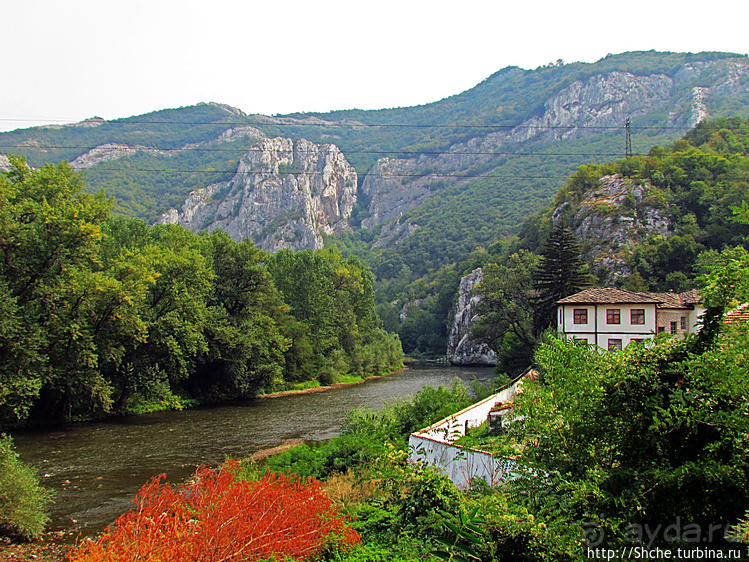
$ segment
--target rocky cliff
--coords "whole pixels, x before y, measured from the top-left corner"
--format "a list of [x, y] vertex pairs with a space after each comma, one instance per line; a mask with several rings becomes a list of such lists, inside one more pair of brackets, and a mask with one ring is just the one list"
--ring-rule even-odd
[[598, 187], [588, 190], [582, 197], [581, 203], [572, 210], [569, 203], [565, 203], [554, 209], [553, 216], [554, 220], [564, 213], [571, 211], [571, 226], [581, 244], [585, 260], [593, 265], [594, 272], [603, 276], [605, 286], [613, 285], [620, 276], [628, 276], [632, 274], [631, 268], [625, 261], [626, 254], [629, 249], [641, 244], [649, 237], [655, 235], [667, 238], [673, 234], [673, 229], [667, 216], [654, 201], [648, 201], [648, 195], [653, 188], [646, 182], [640, 182], [622, 178], [615, 174], [600, 178]]
[[241, 158], [236, 173], [231, 181], [212, 185], [192, 192], [180, 209], [173, 209], [162, 215], [161, 222], [180, 224], [193, 231], [221, 228], [236, 240], [251, 239], [260, 247], [271, 252], [286, 248], [295, 250], [322, 248], [324, 235], [350, 230], [348, 219], [356, 202], [357, 174], [338, 148], [331, 144], [318, 145], [303, 139], [293, 141], [287, 138], [260, 138], [254, 147]]
[[447, 357], [450, 362], [455, 365], [497, 365], [496, 352], [484, 344], [470, 339], [470, 329], [477, 316], [476, 310], [480, 299], [475, 290], [481, 283], [483, 279], [483, 273], [481, 268], [477, 268], [470, 274], [461, 279], [458, 298], [456, 303], [454, 317], [448, 340]]

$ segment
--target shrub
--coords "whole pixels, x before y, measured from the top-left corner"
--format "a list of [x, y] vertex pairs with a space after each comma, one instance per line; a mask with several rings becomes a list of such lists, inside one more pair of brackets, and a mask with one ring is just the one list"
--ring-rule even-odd
[[39, 485], [39, 479], [31, 468], [21, 462], [14, 448], [11, 437], [4, 435], [0, 435], [0, 534], [19, 540], [29, 540], [39, 535], [43, 530], [49, 518], [46, 512], [46, 507], [51, 499], [51, 493]]
[[283, 559], [306, 560], [320, 556], [326, 551], [349, 547], [359, 543], [360, 537], [338, 513], [318, 481], [289, 475], [280, 475], [268, 472], [262, 479], [252, 482], [234, 478], [239, 466], [236, 461], [228, 461], [218, 472], [202, 467], [197, 470], [190, 483], [176, 489], [162, 482], [163, 475], [146, 484], [136, 496], [134, 509], [120, 517], [98, 540], [87, 540], [80, 543], [70, 552], [67, 559], [77, 562], [127, 560], [169, 560], [192, 561], [222, 560], [226, 561]]

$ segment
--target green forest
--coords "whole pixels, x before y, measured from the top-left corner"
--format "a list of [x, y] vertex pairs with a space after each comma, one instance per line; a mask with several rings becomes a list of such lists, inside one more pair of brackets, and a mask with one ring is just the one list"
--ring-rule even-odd
[[398, 337], [384, 332], [375, 311], [373, 276], [357, 257], [343, 257], [333, 250], [282, 252], [272, 256], [255, 248], [250, 241], [236, 243], [221, 231], [197, 235], [180, 227], [161, 225], [149, 226], [141, 220], [112, 216], [112, 200], [84, 192], [82, 178], [64, 163], [31, 170], [22, 159], [14, 158], [12, 170], [0, 176], [0, 420], [4, 427], [85, 419], [107, 415], [182, 407], [193, 403], [254, 397], [263, 393], [361, 378], [393, 370], [402, 364], [402, 352]]

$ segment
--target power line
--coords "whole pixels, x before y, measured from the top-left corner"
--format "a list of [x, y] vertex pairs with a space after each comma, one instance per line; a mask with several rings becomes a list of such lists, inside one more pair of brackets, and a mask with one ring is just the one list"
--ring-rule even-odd
[[[135, 168], [124, 167], [120, 168], [96, 168], [96, 171], [131, 172], [144, 173], [169, 173], [192, 174], [250, 175], [257, 174], [282, 178], [284, 176], [321, 175], [325, 172], [317, 171], [288, 171], [280, 174], [272, 171], [247, 171], [179, 169]], [[375, 173], [369, 172], [367, 176], [376, 176], [382, 178], [440, 178], [463, 179], [489, 178], [500, 179], [560, 179], [567, 180], [569, 175], [552, 176], [548, 175], [493, 174], [460, 174], [438, 173], [405, 174], [395, 173]]]
[[[538, 124], [534, 125], [462, 124], [384, 123], [375, 123], [328, 121], [319, 122], [315, 121], [302, 122], [290, 120], [294, 118], [270, 118], [266, 121], [209, 121], [205, 122], [197, 121], [186, 121], [124, 120], [102, 121], [98, 126], [107, 125], [139, 125], [148, 124], [152, 125], [221, 126], [258, 126], [303, 127], [324, 127], [336, 128], [343, 127], [356, 129], [369, 128], [400, 128], [457, 129], [534, 130], [571, 130], [575, 129], [594, 130], [620, 130], [625, 127], [621, 125], [546, 125]], [[668, 130], [681, 131], [686, 129], [682, 126], [654, 125], [643, 125], [636, 128], [643, 130]], [[39, 119], [22, 119], [0, 118], [0, 122], [5, 121], [13, 122], [26, 121], [33, 122]], [[74, 127], [80, 123], [66, 123], [60, 126]], [[272, 119], [289, 120], [285, 122], [272, 121]], [[0, 133], [7, 134], [13, 131]], [[34, 128], [45, 127], [42, 125]]]
[[[345, 155], [356, 154], [412, 155], [447, 156], [479, 156], [483, 155], [492, 156], [590, 156], [612, 157], [620, 156], [619, 152], [602, 153], [584, 152], [549, 152], [497, 151], [459, 151], [381, 150], [341, 150]], [[177, 153], [181, 152], [232, 153], [262, 152], [266, 149], [256, 147], [238, 148], [164, 148], [141, 146], [109, 146], [103, 145], [89, 146], [36, 145], [30, 148], [37, 150], [81, 150], [90, 151], [94, 150], [114, 152], [119, 151], [142, 152], [172, 152]], [[274, 152], [283, 153], [316, 153], [318, 150], [290, 149], [274, 149]], [[12, 145], [0, 143], [0, 149], [29, 149], [29, 145]]]

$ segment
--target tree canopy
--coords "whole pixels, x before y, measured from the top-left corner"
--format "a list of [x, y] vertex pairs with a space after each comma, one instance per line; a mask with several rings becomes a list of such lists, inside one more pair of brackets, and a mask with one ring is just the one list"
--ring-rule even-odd
[[248, 241], [237, 243], [221, 231], [198, 235], [173, 225], [147, 225], [141, 220], [110, 216], [111, 202], [102, 196], [84, 193], [82, 178], [65, 163], [31, 170], [22, 159], [12, 158], [12, 169], [0, 178], [0, 425], [70, 420], [158, 407], [180, 407], [191, 400], [247, 398], [295, 383], [332, 383], [344, 375], [369, 376], [401, 365], [400, 341], [382, 330], [374, 309], [373, 276], [357, 258], [342, 258], [335, 250], [280, 254], [271, 258]]

